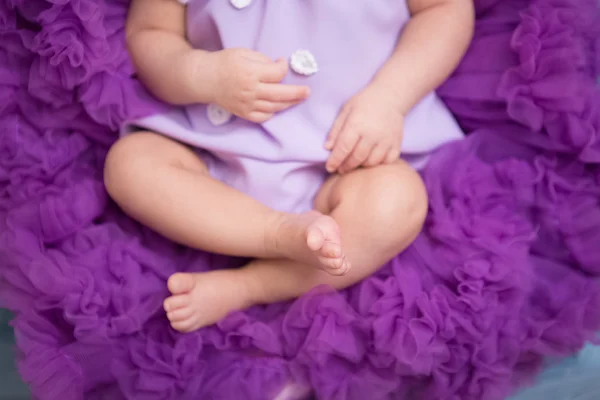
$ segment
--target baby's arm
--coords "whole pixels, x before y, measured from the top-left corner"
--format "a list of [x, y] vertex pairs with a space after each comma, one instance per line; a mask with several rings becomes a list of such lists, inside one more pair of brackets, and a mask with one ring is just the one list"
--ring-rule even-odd
[[306, 86], [286, 85], [280, 83], [288, 72], [288, 64], [284, 59], [273, 61], [264, 55], [248, 49], [229, 49], [213, 52], [192, 48], [185, 39], [185, 8], [175, 0], [133, 0], [127, 23], [127, 40], [131, 56], [140, 78], [157, 97], [172, 104], [209, 103], [216, 103], [234, 114], [253, 122], [264, 122], [276, 113], [307, 99], [310, 90]]
[[401, 150], [403, 118], [424, 96], [438, 87], [452, 72], [464, 54], [470, 42], [474, 25], [474, 9], [472, 0], [407, 0], [412, 17], [403, 30], [393, 55], [380, 69], [371, 83], [344, 105], [330, 132], [325, 147], [332, 151], [327, 163], [327, 171], [345, 173], [360, 166], [369, 167], [397, 161]]
[[[198, 50], [193, 50], [185, 38], [185, 7], [174, 0], [132, 0], [130, 8], [126, 28], [127, 41], [129, 52], [139, 77], [144, 83], [158, 98], [172, 104], [205, 103], [210, 102], [212, 96], [214, 77], [213, 63], [209, 52]], [[194, 80], [196, 84], [190, 85]]]
[[401, 108], [405, 116], [424, 96], [437, 88], [454, 70], [466, 51], [472, 37], [474, 25], [474, 8], [472, 0], [408, 0], [408, 4], [412, 17], [405, 27], [400, 38], [396, 49], [393, 55], [377, 74], [373, 84], [380, 84], [396, 91], [398, 98], [402, 100]]

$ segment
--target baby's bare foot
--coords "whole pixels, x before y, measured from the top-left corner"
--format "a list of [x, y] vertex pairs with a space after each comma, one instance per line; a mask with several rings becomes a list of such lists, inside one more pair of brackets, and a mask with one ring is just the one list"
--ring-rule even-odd
[[278, 249], [287, 257], [294, 260], [307, 263], [323, 270], [332, 275], [344, 275], [349, 271], [350, 265], [345, 256], [341, 243], [340, 228], [333, 218], [314, 211], [301, 214], [291, 214], [286, 217], [279, 227], [276, 241]]
[[165, 300], [164, 307], [172, 327], [181, 332], [190, 332], [215, 323], [227, 316], [231, 312], [243, 309], [249, 305], [245, 296], [245, 289], [243, 281], [236, 276], [234, 271], [221, 270], [202, 273], [177, 273], [171, 276], [168, 281], [168, 288], [173, 295]]

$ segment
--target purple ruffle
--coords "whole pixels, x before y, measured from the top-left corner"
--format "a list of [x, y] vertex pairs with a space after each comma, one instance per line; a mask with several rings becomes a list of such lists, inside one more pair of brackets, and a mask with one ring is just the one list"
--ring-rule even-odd
[[293, 303], [259, 307], [232, 315], [217, 325], [183, 336], [170, 329], [161, 309], [167, 277], [175, 271], [195, 271], [234, 266], [240, 262], [178, 247], [128, 219], [109, 201], [102, 184], [102, 163], [120, 122], [164, 109], [134, 78], [122, 39], [127, 0], [6, 0], [0, 3], [0, 276], [2, 304], [14, 311], [21, 374], [38, 399], [272, 399], [289, 381], [312, 389], [319, 399], [385, 399], [420, 395], [425, 399], [497, 400], [530, 381], [547, 357], [565, 356], [580, 349], [600, 327], [600, 167], [600, 94], [593, 82], [600, 66], [600, 17], [595, 0], [477, 0], [477, 32], [470, 51], [456, 72], [439, 91], [469, 135], [467, 139], [436, 151], [423, 175], [430, 195], [430, 212], [423, 232], [412, 246], [369, 279], [339, 294], [319, 287]]

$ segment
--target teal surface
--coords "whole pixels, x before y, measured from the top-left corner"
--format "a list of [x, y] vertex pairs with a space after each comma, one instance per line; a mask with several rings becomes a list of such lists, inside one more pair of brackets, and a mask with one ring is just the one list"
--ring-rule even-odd
[[24, 400], [30, 398], [26, 387], [20, 379], [14, 364], [14, 356], [15, 348], [12, 330], [8, 325], [10, 316], [7, 311], [0, 309], [0, 400]]
[[592, 346], [590, 345], [577, 355], [549, 368], [539, 377], [536, 385], [521, 392], [517, 395], [512, 397], [510, 400], [600, 400], [600, 346]]

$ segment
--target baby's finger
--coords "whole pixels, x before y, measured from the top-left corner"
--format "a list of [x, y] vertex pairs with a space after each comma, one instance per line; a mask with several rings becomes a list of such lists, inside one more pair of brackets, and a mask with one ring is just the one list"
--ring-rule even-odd
[[263, 84], [259, 89], [257, 95], [259, 99], [277, 103], [298, 102], [306, 99], [310, 94], [310, 88], [304, 86], [277, 84]]
[[261, 64], [259, 68], [259, 81], [266, 83], [277, 83], [281, 82], [288, 72], [289, 69], [288, 64], [285, 60], [279, 59], [278, 61]]
[[256, 123], [262, 123], [270, 119], [273, 115], [273, 113], [256, 111], [252, 111], [254, 112], [249, 113], [246, 119], [251, 122]]
[[364, 163], [368, 158], [374, 146], [374, 144], [365, 140], [364, 138], [361, 138], [355, 147], [352, 152], [346, 159], [339, 169], [340, 173], [344, 174], [351, 171], [355, 169]]
[[258, 100], [254, 105], [254, 110], [260, 112], [273, 114], [282, 111], [299, 103], [298, 101], [294, 102], [271, 102], [263, 100]]
[[326, 164], [326, 168], [328, 172], [332, 173], [336, 171], [343, 163], [351, 152], [353, 151], [359, 139], [358, 135], [351, 131], [345, 130], [340, 133], [340, 135], [337, 140]]
[[335, 144], [340, 133], [344, 127], [347, 117], [348, 113], [343, 109], [337, 117], [328, 135], [328, 137], [324, 145], [325, 149], [332, 150]]
[[241, 49], [242, 52], [243, 50], [243, 57], [247, 59], [247, 60], [270, 64], [274, 63], [274, 60], [259, 52], [247, 49]]
[[395, 162], [399, 160], [400, 154], [400, 149], [396, 148], [392, 148], [388, 153], [386, 157], [385, 162], [386, 164], [390, 164]]
[[390, 152], [390, 148], [380, 145], [376, 145], [372, 150], [368, 158], [363, 165], [366, 167], [372, 167], [383, 164], [385, 162], [386, 158]]

